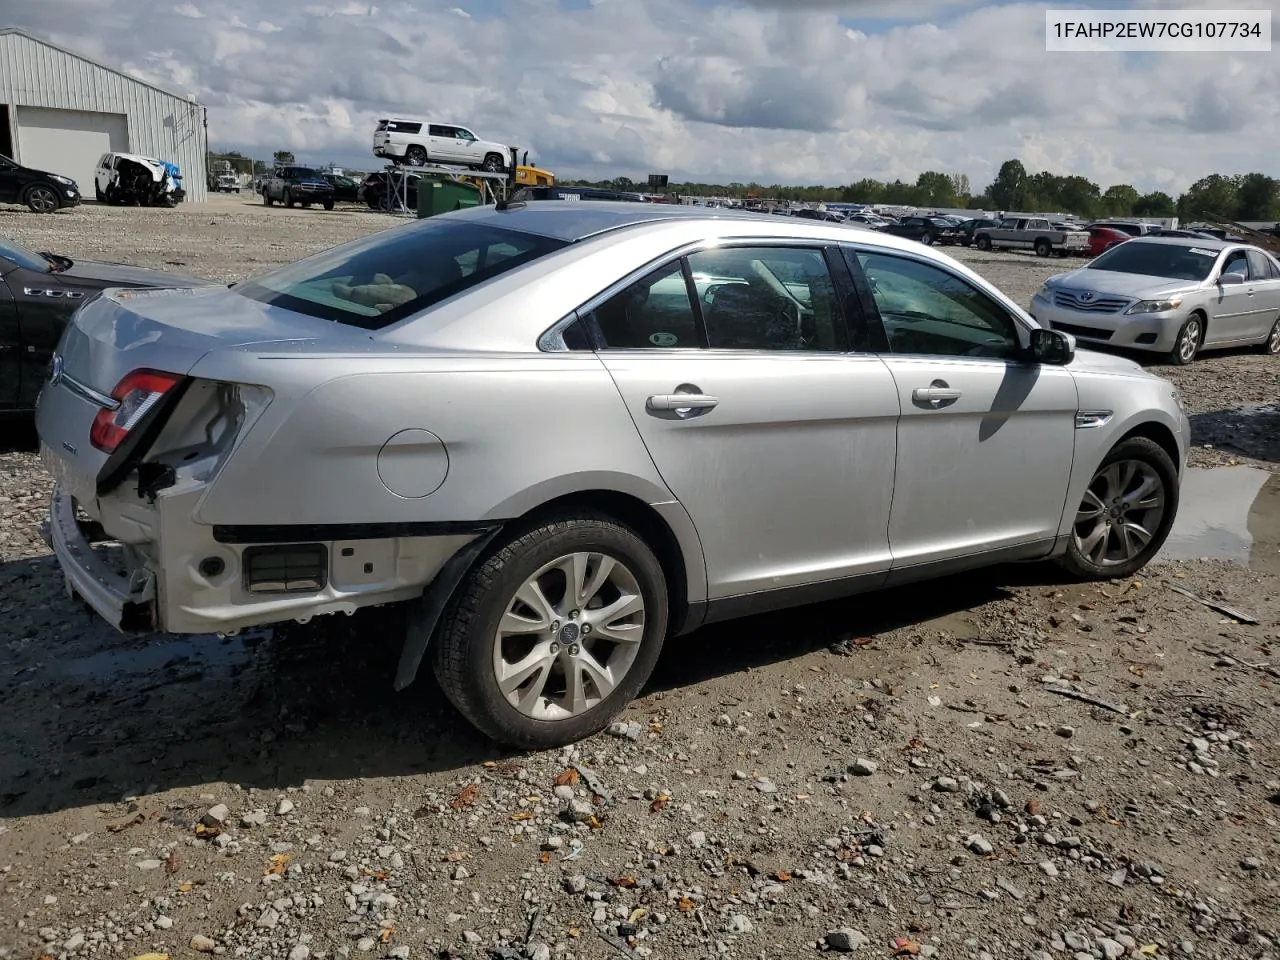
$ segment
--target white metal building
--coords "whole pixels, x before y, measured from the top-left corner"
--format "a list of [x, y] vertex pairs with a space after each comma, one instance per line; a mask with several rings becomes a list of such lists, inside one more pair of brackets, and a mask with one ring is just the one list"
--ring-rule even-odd
[[103, 152], [133, 152], [178, 164], [189, 202], [207, 199], [205, 108], [192, 98], [177, 95], [17, 29], [0, 29], [0, 151], [24, 165], [74, 178], [86, 197], [93, 197], [95, 167]]

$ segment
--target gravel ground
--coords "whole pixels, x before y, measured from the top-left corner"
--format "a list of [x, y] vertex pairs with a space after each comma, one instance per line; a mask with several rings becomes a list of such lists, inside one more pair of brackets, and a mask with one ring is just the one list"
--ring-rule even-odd
[[[1007, 568], [720, 626], [671, 643], [649, 688], [613, 731], [561, 752], [501, 754], [452, 714], [428, 679], [395, 696], [388, 682], [397, 653], [395, 612], [376, 611], [227, 638], [121, 638], [69, 599], [37, 533], [49, 482], [31, 452], [0, 451], [0, 958], [195, 956], [208, 953], [247, 958], [766, 958], [841, 954], [1009, 960], [1280, 956], [1280, 657], [1280, 481], [1266, 482], [1247, 519], [1255, 541], [1249, 565], [1193, 560], [1154, 564], [1141, 580], [1068, 586], [1040, 567]], [[231, 280], [388, 225], [388, 218], [356, 211], [268, 211], [233, 197], [199, 207], [151, 211], [87, 207], [51, 218], [0, 210], [0, 233], [69, 255], [106, 257]], [[1277, 401], [1276, 372], [1256, 356], [1217, 355], [1175, 374], [1200, 424], [1223, 424], [1197, 460], [1276, 467], [1275, 442], [1236, 410]], [[963, 251], [959, 254], [1022, 302], [1061, 263]]]

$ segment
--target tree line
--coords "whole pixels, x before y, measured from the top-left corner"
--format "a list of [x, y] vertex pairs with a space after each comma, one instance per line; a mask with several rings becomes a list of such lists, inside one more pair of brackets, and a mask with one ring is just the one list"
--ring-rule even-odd
[[[865, 178], [844, 186], [794, 186], [735, 182], [727, 184], [669, 183], [666, 191], [681, 195], [735, 198], [761, 197], [798, 202], [838, 202], [948, 209], [972, 209], [1070, 213], [1086, 219], [1127, 216], [1158, 218], [1178, 217], [1185, 221], [1207, 218], [1253, 221], [1280, 221], [1280, 180], [1258, 172], [1235, 175], [1211, 174], [1195, 182], [1177, 198], [1159, 191], [1142, 194], [1130, 184], [1116, 184], [1105, 188], [1080, 175], [1063, 176], [1043, 171], [1031, 175], [1020, 160], [1005, 160], [993, 182], [980, 193], [972, 193], [967, 175], [928, 171], [920, 174], [913, 185], [898, 179], [888, 182]], [[647, 187], [624, 176], [604, 181], [564, 181], [568, 183], [620, 190], [643, 190]]]

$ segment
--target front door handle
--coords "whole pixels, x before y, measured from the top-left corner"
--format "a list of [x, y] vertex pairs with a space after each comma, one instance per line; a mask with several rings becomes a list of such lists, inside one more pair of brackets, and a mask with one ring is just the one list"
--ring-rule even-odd
[[945, 381], [935, 380], [928, 388], [915, 388], [912, 393], [913, 402], [926, 405], [932, 408], [937, 408], [954, 402], [962, 397], [962, 391], [951, 388]]
[[687, 409], [708, 409], [716, 407], [720, 399], [710, 395], [690, 393], [679, 393], [667, 395], [654, 395], [647, 397], [646, 408], [651, 411], [669, 411]]

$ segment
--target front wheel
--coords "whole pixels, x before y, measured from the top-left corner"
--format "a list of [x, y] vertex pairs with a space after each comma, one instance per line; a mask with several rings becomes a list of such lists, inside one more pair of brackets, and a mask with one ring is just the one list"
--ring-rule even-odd
[[1118, 444], [1104, 459], [1091, 480], [1077, 509], [1067, 551], [1058, 562], [1073, 575], [1085, 579], [1125, 578], [1134, 574], [1149, 562], [1161, 548], [1171, 529], [1177, 509], [1179, 493], [1177, 472], [1173, 462], [1162, 447], [1146, 437], [1133, 437]]
[[1049, 257], [1052, 251], [1052, 244], [1046, 239], [1038, 239], [1034, 245], [1034, 251], [1037, 256], [1046, 258]]
[[604, 515], [582, 512], [550, 519], [518, 532], [496, 548], [469, 573], [450, 604], [434, 645], [434, 670], [444, 693], [464, 717], [492, 739], [522, 748], [541, 749], [564, 745], [599, 732], [636, 696], [648, 678], [661, 650], [667, 625], [667, 588], [662, 568], [652, 550], [633, 530]]
[[273, 199], [268, 193], [264, 191], [262, 195], [263, 197], [264, 205], [269, 207], [273, 205]]
[[331, 211], [334, 209], [335, 203], [333, 199], [323, 201], [322, 206], [327, 211]]
[[60, 206], [59, 198], [53, 189], [40, 183], [29, 187], [24, 196], [24, 201], [32, 212], [44, 214], [56, 212]]
[[282, 203], [288, 208], [292, 208], [295, 206], [295, 202], [291, 195], [291, 191], [286, 188], [283, 193], [282, 198]]
[[933, 236], [928, 231], [921, 234], [920, 242], [926, 246], [931, 246], [933, 243]]
[[419, 145], [412, 145], [406, 151], [404, 157], [406, 164], [414, 166], [424, 166], [428, 161], [428, 155], [425, 148]]
[[504, 165], [501, 155], [494, 153], [490, 153], [485, 156], [481, 169], [487, 172], [498, 172], [502, 170]]
[[986, 236], [979, 236], [975, 242], [979, 250], [986, 252], [992, 250], [992, 244], [990, 238]]
[[1186, 365], [1192, 362], [1197, 355], [1202, 344], [1204, 333], [1203, 321], [1199, 314], [1192, 314], [1183, 324], [1179, 331], [1173, 347], [1168, 358], [1173, 365]]

